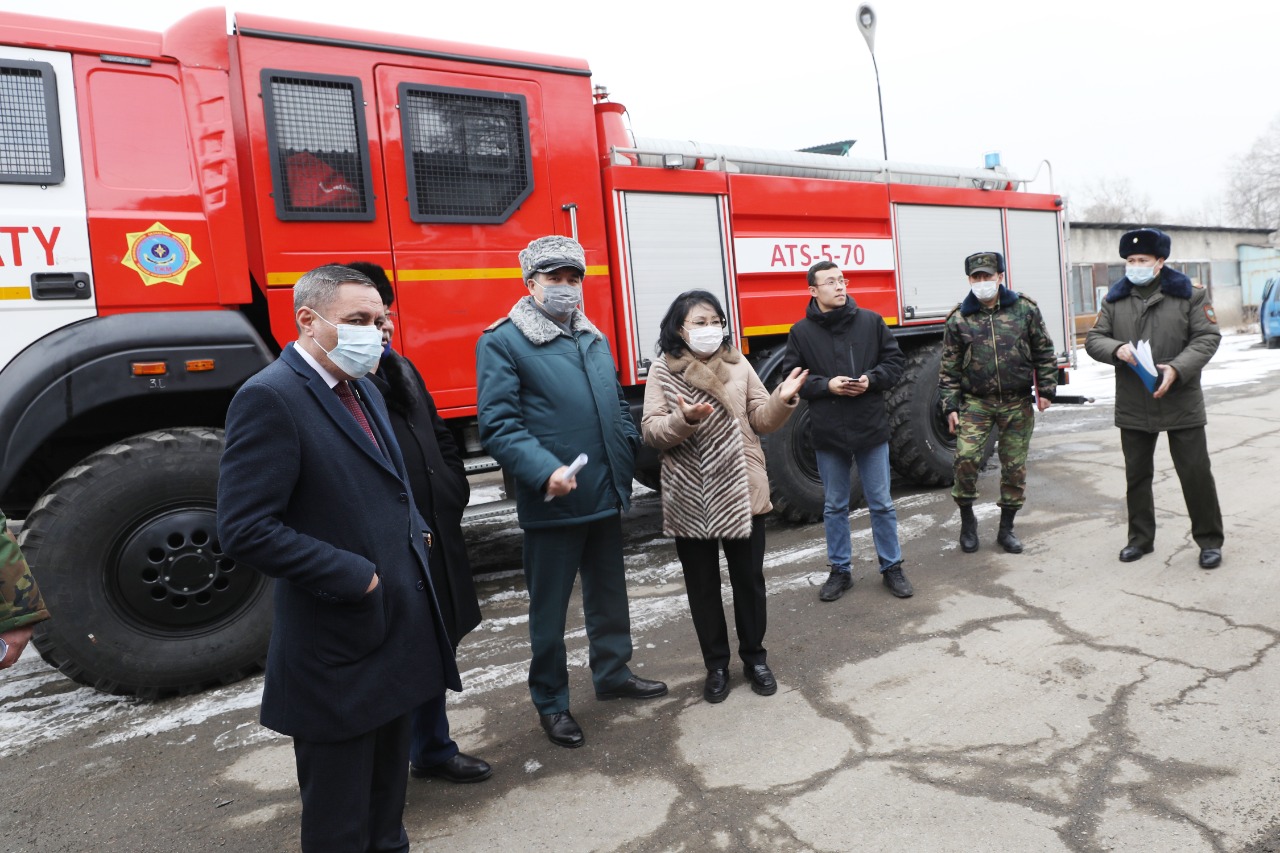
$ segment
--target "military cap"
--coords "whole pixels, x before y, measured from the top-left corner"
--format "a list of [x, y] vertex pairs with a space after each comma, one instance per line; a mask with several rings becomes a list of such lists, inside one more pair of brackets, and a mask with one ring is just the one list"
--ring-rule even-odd
[[1171, 246], [1171, 239], [1169, 235], [1157, 229], [1151, 228], [1142, 228], [1126, 232], [1120, 239], [1119, 253], [1122, 258], [1127, 258], [1133, 254], [1149, 255], [1157, 258], [1166, 259], [1170, 256]]
[[980, 272], [985, 272], [993, 274], [1005, 272], [1005, 265], [1003, 255], [998, 252], [988, 252], [974, 253], [965, 259], [965, 273], [968, 277]]
[[549, 235], [531, 241], [526, 248], [518, 254], [524, 279], [528, 279], [538, 273], [544, 273], [566, 267], [573, 268], [585, 275], [586, 271], [584, 250], [576, 240], [558, 235]]

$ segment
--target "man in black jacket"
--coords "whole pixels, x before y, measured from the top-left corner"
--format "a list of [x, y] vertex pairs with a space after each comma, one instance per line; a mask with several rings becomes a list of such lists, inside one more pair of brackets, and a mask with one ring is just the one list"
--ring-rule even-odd
[[782, 370], [784, 376], [797, 366], [810, 371], [799, 395], [808, 401], [813, 444], [824, 491], [824, 522], [831, 572], [820, 593], [821, 601], [836, 601], [852, 584], [849, 509], [852, 465], [856, 463], [871, 518], [871, 527], [883, 583], [896, 597], [910, 597], [914, 591], [903, 573], [895, 510], [890, 496], [889, 423], [883, 393], [893, 387], [902, 375], [906, 360], [880, 315], [858, 306], [846, 291], [846, 281], [840, 269], [832, 261], [820, 261], [808, 269], [808, 282], [811, 298], [805, 317], [791, 328]]
[[[462, 638], [479, 624], [481, 617], [461, 524], [470, 493], [464, 465], [454, 437], [439, 415], [433, 399], [413, 363], [392, 349], [394, 291], [384, 269], [375, 263], [356, 261], [345, 265], [371, 278], [387, 311], [377, 323], [383, 334], [384, 352], [377, 369], [370, 377], [386, 399], [389, 419], [406, 464], [415, 505], [436, 534], [429, 549], [429, 573], [440, 607], [443, 625], [455, 652]], [[479, 782], [489, 778], [493, 770], [486, 761], [461, 752], [451, 736], [443, 694], [416, 708], [411, 716], [410, 773], [415, 778], [438, 778], [457, 783]]]

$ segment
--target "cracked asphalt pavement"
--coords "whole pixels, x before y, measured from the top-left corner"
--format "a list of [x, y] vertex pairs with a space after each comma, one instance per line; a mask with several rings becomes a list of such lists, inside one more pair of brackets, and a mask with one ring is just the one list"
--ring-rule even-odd
[[[1054, 407], [1039, 417], [1029, 464], [1028, 504], [1017, 520], [1026, 553], [1011, 556], [995, 548], [997, 474], [983, 472], [979, 552], [965, 555], [957, 547], [958, 513], [946, 490], [894, 488], [912, 599], [895, 600], [877, 579], [865, 509], [852, 512], [856, 584], [836, 603], [817, 600], [826, 572], [822, 525], [768, 524], [769, 659], [781, 687], [771, 698], [754, 695], [735, 667], [728, 700], [713, 706], [701, 701], [703, 670], [672, 543], [663, 537], [657, 495], [643, 492], [625, 521], [636, 673], [669, 682], [669, 696], [645, 702], [597, 702], [591, 690], [579, 600], [570, 607], [571, 708], [586, 732], [586, 747], [567, 751], [547, 742], [526, 692], [527, 608], [514, 518], [486, 521], [469, 529], [485, 620], [459, 649], [466, 692], [450, 697], [450, 716], [459, 746], [495, 765], [493, 778], [475, 786], [411, 780], [405, 819], [415, 851], [869, 851], [1242, 851], [1280, 851], [1280, 625], [1276, 542], [1280, 464], [1280, 352], [1270, 366], [1248, 383], [1209, 388], [1208, 440], [1228, 531], [1221, 569], [1199, 570], [1179, 485], [1162, 440], [1157, 450], [1158, 533], [1155, 552], [1130, 565], [1116, 561], [1125, 540], [1123, 461], [1109, 403]], [[297, 851], [298, 802], [290, 742], [256, 724], [261, 677], [202, 694], [149, 703], [102, 695], [70, 683], [30, 653], [0, 680], [0, 745], [7, 797], [0, 811], [0, 851]]]

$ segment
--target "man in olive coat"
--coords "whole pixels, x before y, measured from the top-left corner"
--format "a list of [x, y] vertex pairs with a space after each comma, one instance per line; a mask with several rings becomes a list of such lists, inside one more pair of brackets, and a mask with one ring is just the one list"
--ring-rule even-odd
[[[1127, 478], [1128, 540], [1118, 559], [1129, 563], [1153, 551], [1156, 525], [1153, 491], [1154, 451], [1159, 434], [1165, 431], [1190, 518], [1193, 538], [1201, 550], [1198, 565], [1209, 570], [1220, 565], [1224, 537], [1223, 524], [1205, 436], [1206, 412], [1200, 382], [1201, 371], [1217, 350], [1221, 336], [1214, 311], [1204, 288], [1165, 264], [1171, 249], [1170, 236], [1153, 228], [1141, 228], [1122, 235], [1119, 255], [1127, 260], [1126, 275], [1110, 287], [1086, 341], [1086, 351], [1096, 361], [1116, 365], [1115, 425], [1120, 428]], [[1155, 365], [1154, 390], [1150, 390], [1138, 373], [1139, 360], [1134, 347], [1148, 340]]]
[[[478, 420], [481, 443], [514, 480], [519, 523], [524, 531], [524, 568], [530, 603], [529, 627], [532, 655], [528, 684], [544, 730], [553, 744], [573, 748], [584, 744], [583, 732], [570, 713], [565, 632], [567, 609], [576, 576], [581, 569], [583, 603], [594, 687], [598, 699], [651, 698], [667, 694], [666, 684], [637, 677], [628, 669], [632, 646], [622, 547], [621, 514], [629, 505], [639, 433], [621, 389], [607, 340], [580, 309], [586, 265], [583, 247], [568, 237], [554, 235], [535, 239], [519, 255], [527, 291], [504, 318], [486, 330], [477, 343]], [[569, 466], [583, 453], [589, 461], [575, 473]]]

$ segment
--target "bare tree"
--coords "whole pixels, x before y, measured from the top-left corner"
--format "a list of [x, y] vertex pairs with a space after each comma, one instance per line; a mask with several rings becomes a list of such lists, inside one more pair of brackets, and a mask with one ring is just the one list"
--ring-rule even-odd
[[1103, 178], [1091, 182], [1083, 192], [1083, 204], [1078, 218], [1083, 221], [1113, 223], [1162, 222], [1162, 214], [1152, 207], [1149, 196], [1136, 190], [1128, 178]]
[[1280, 228], [1280, 116], [1276, 116], [1262, 136], [1256, 140], [1248, 153], [1236, 160], [1230, 171], [1228, 186], [1227, 209], [1235, 223], [1242, 226], [1273, 229]]

